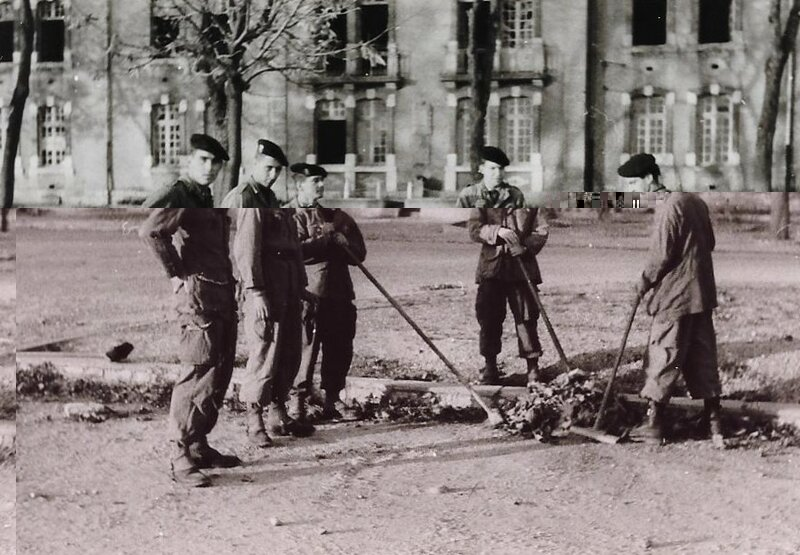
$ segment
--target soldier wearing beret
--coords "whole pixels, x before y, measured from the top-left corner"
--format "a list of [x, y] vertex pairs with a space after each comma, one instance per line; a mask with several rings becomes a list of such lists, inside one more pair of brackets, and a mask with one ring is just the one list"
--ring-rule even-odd
[[[664, 411], [677, 379], [682, 375], [692, 397], [704, 399], [704, 416], [715, 445], [720, 446], [723, 442], [720, 418], [720, 402], [721, 386], [718, 372], [716, 340], [712, 313], [717, 304], [712, 252], [715, 246], [715, 238], [708, 208], [704, 201], [693, 193], [668, 193], [657, 209], [648, 260], [637, 284], [637, 294], [640, 299], [651, 290], [652, 294], [647, 304], [647, 311], [651, 318], [651, 328], [645, 360], [646, 382], [640, 396], [649, 400], [648, 415], [643, 425], [633, 430], [632, 437], [660, 443], [664, 433]], [[654, 158], [648, 154], [637, 154], [620, 167], [618, 173], [641, 191], [665, 190], [656, 182], [660, 172]]]
[[[307, 281], [300, 243], [292, 209], [253, 208], [237, 211], [237, 231], [234, 243], [234, 252], [242, 286], [245, 290], [244, 327], [249, 348], [249, 355], [244, 378], [240, 390], [240, 401], [247, 406], [247, 435], [250, 442], [257, 447], [268, 447], [272, 443], [266, 428], [274, 435], [304, 436], [313, 433], [313, 427], [300, 423], [289, 417], [285, 406], [299, 368], [301, 356], [301, 301]], [[269, 407], [267, 428], [263, 419], [263, 409]]]
[[526, 360], [529, 383], [539, 380], [538, 362], [542, 353], [537, 328], [539, 312], [519, 265], [520, 260], [525, 266], [535, 286], [542, 282], [536, 256], [547, 240], [547, 227], [538, 224], [538, 210], [525, 208], [524, 195], [520, 190], [503, 182], [503, 172], [509, 161], [505, 153], [495, 147], [485, 147], [482, 152], [483, 161], [481, 165], [482, 181], [463, 190], [459, 196], [458, 207], [472, 207], [468, 224], [471, 240], [482, 244], [476, 275], [478, 290], [476, 300], [476, 316], [480, 327], [479, 346], [485, 362], [480, 381], [484, 384], [499, 384], [502, 380], [497, 367], [497, 355], [501, 352], [503, 324], [506, 316], [506, 305], [510, 306], [516, 325], [519, 357]]
[[[140, 226], [139, 233], [151, 246], [171, 279], [181, 326], [180, 360], [188, 366], [188, 371], [174, 384], [170, 406], [170, 426], [175, 448], [172, 458], [172, 470], [175, 481], [198, 487], [210, 485], [210, 480], [200, 469], [237, 466], [240, 462], [238, 458], [220, 453], [208, 445], [207, 436], [215, 425], [233, 370], [237, 337], [237, 316], [232, 269], [229, 254], [230, 221], [226, 211], [210, 209], [158, 208], [149, 211], [148, 219]], [[191, 188], [165, 196], [168, 205], [181, 199], [181, 195], [191, 198]]]
[[639, 153], [630, 157], [630, 159], [618, 168], [618, 174], [624, 178], [626, 189], [630, 192], [662, 192], [668, 190], [660, 182], [661, 172], [654, 156], [647, 153]]
[[356, 265], [342, 247], [347, 247], [361, 263], [367, 254], [364, 239], [355, 221], [342, 210], [325, 208], [318, 203], [323, 194], [323, 181], [327, 173], [322, 167], [308, 164], [295, 164], [290, 168], [301, 181], [292, 206], [297, 206], [294, 217], [296, 221], [309, 280], [308, 290], [310, 295], [304, 302], [303, 355], [300, 372], [295, 383], [297, 394], [295, 411], [300, 419], [305, 416], [305, 400], [310, 393], [317, 354], [321, 352], [321, 388], [324, 393], [323, 418], [339, 418], [352, 415], [340, 398], [352, 360], [357, 314], [353, 302], [355, 295], [348, 265]]
[[264, 138], [258, 141], [251, 172], [247, 180], [241, 183], [227, 194], [220, 205], [225, 208], [278, 208], [282, 205], [271, 188], [280, 175], [284, 167], [288, 166], [288, 161], [282, 149], [276, 144]]
[[202, 134], [193, 134], [190, 139], [192, 150], [185, 173], [175, 182], [153, 193], [142, 205], [149, 208], [213, 208], [214, 204], [210, 187], [218, 175], [224, 162], [229, 160], [229, 156], [220, 143], [210, 136]]
[[481, 150], [482, 162], [479, 169], [483, 179], [476, 184], [465, 187], [459, 194], [456, 206], [460, 208], [521, 208], [525, 206], [524, 194], [517, 188], [503, 181], [504, 170], [511, 163], [505, 153], [497, 147], [487, 146]]

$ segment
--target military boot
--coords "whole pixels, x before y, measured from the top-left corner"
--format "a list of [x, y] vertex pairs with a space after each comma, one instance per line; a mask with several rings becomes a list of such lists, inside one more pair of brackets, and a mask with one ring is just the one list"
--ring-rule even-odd
[[242, 462], [239, 458], [234, 455], [225, 455], [213, 448], [208, 444], [207, 440], [204, 436], [201, 440], [195, 441], [189, 444], [188, 449], [190, 455], [199, 469], [222, 468], [232, 468], [241, 466]]
[[708, 421], [709, 433], [713, 446], [718, 449], [725, 449], [725, 445], [724, 436], [721, 418], [721, 405], [719, 397], [704, 400], [704, 412]]
[[315, 432], [314, 426], [307, 422], [300, 422], [289, 417], [284, 404], [274, 402], [270, 404], [268, 416], [268, 429], [271, 434], [281, 436], [308, 437]]
[[171, 459], [171, 470], [172, 478], [176, 483], [190, 487], [209, 487], [212, 483], [209, 477], [200, 471], [190, 453], [187, 445], [183, 443], [177, 443]]
[[502, 379], [498, 370], [496, 360], [492, 357], [486, 357], [486, 363], [484, 367], [481, 371], [481, 376], [479, 382], [480, 385], [501, 385]]
[[542, 378], [539, 368], [539, 361], [538, 357], [534, 358], [530, 358], [526, 359], [527, 369], [527, 384], [529, 388], [541, 382]]
[[250, 443], [255, 446], [261, 448], [266, 448], [271, 446], [272, 442], [266, 431], [262, 413], [263, 407], [259, 404], [250, 404], [247, 409], [246, 420], [247, 436]]
[[631, 430], [629, 437], [633, 440], [641, 441], [647, 443], [661, 443], [664, 437], [663, 426], [663, 420], [664, 404], [650, 401], [645, 421], [639, 426]]

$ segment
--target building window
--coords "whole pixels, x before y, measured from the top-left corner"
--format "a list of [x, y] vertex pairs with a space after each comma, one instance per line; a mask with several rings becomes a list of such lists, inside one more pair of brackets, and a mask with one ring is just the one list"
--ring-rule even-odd
[[63, 105], [55, 105], [38, 108], [38, 149], [40, 166], [46, 167], [59, 166], [67, 155], [67, 125]]
[[362, 100], [357, 103], [356, 112], [356, 140], [358, 160], [359, 164], [384, 164], [386, 161], [388, 132], [387, 127], [387, 109], [384, 100], [374, 99], [372, 100]]
[[4, 148], [6, 143], [7, 130], [9, 113], [9, 108], [4, 106], [0, 106], [0, 156], [2, 156], [4, 152]]
[[346, 110], [343, 102], [333, 99], [331, 100], [324, 100], [317, 103], [316, 144], [318, 164], [344, 164], [347, 145], [347, 135]]
[[634, 99], [633, 108], [633, 122], [634, 152], [646, 152], [654, 155], [667, 153], [667, 119], [665, 98], [661, 95], [651, 97], [641, 97]]
[[163, 7], [156, 1], [152, 1], [151, 8], [150, 45], [156, 52], [156, 57], [163, 58], [170, 57], [172, 44], [178, 39], [180, 31], [180, 21], [176, 14], [171, 12]]
[[457, 163], [461, 165], [469, 164], [470, 160], [470, 149], [473, 123], [472, 112], [472, 98], [465, 98], [458, 101], [456, 111], [456, 143]]
[[185, 124], [183, 116], [179, 111], [178, 104], [155, 104], [152, 110], [152, 145], [154, 166], [175, 166], [180, 164], [180, 156], [184, 150], [183, 146], [185, 131]]
[[530, 162], [533, 148], [534, 117], [532, 100], [528, 97], [510, 97], [501, 99], [500, 108], [500, 147], [508, 156], [512, 164], [522, 164]]
[[731, 0], [700, 0], [699, 7], [699, 33], [698, 40], [700, 44], [717, 43], [723, 43], [731, 41]]
[[633, 46], [646, 45], [661, 45], [666, 44], [667, 32], [667, 0], [633, 0]]
[[360, 61], [360, 74], [365, 75], [385, 75], [387, 71], [387, 65], [389, 37], [389, 13], [388, 4], [384, 1], [370, 1], [369, 3], [363, 2], [359, 9], [360, 40], [370, 45], [372, 50], [367, 57], [363, 57]]
[[[470, 41], [469, 30], [469, 25], [473, 3], [470, 1], [458, 1], [457, 24], [457, 40], [458, 54], [457, 70], [460, 74], [468, 70], [468, 50]], [[491, 7], [490, 2], [483, 0], [479, 9], [479, 20], [480, 24], [477, 29], [476, 40], [476, 46], [479, 48], [489, 48], [491, 13]]]
[[701, 166], [705, 166], [728, 163], [733, 150], [734, 108], [730, 96], [726, 95], [702, 97], [698, 105], [698, 130], [699, 136], [697, 142], [699, 148], [698, 157]]
[[11, 1], [4, 1], [0, 0], [0, 63], [8, 63], [13, 61], [14, 43], [15, 17]]
[[348, 41], [347, 26], [347, 13], [339, 13], [330, 20], [330, 30], [337, 38], [331, 46], [332, 49], [337, 51], [336, 53], [326, 57], [325, 62], [325, 70], [328, 75], [341, 75], [345, 73], [346, 69], [346, 58], [347, 60], [346, 50]]
[[503, 7], [503, 12], [501, 42], [502, 46], [509, 48], [515, 48], [524, 47], [530, 44], [536, 35], [536, 23], [535, 4], [534, 0], [519, 0], [515, 1], [507, 1]]
[[65, 14], [64, 6], [60, 0], [50, 0], [46, 1], [39, 1], [36, 8], [37, 12], [37, 18], [36, 49], [38, 62], [63, 62], [66, 39]]

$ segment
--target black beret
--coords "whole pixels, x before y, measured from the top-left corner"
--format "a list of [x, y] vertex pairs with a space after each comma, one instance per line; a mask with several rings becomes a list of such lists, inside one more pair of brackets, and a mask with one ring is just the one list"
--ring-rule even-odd
[[506, 154], [499, 148], [491, 146], [484, 146], [481, 151], [481, 159], [495, 163], [503, 167], [509, 166], [510, 162]]
[[206, 151], [213, 155], [217, 160], [228, 161], [229, 157], [227, 152], [223, 146], [215, 139], [206, 134], [193, 134], [190, 138], [190, 144], [193, 149]]
[[656, 177], [660, 175], [660, 169], [653, 155], [645, 153], [639, 153], [633, 155], [622, 165], [617, 169], [618, 173], [621, 177], [636, 178], [642, 178], [648, 175], [652, 175]]
[[260, 139], [258, 142], [258, 153], [271, 157], [278, 161], [284, 167], [289, 165], [288, 159], [282, 150], [277, 144], [265, 139]]
[[291, 171], [298, 174], [301, 174], [307, 177], [315, 176], [319, 176], [323, 178], [327, 177], [328, 173], [324, 168], [318, 165], [302, 163], [296, 163], [291, 166]]

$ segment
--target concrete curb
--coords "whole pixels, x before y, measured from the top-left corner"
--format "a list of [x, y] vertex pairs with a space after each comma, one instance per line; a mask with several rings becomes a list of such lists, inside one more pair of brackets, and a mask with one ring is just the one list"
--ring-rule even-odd
[[[126, 383], [140, 385], [152, 384], [160, 381], [175, 382], [185, 369], [179, 364], [134, 362], [112, 363], [105, 358], [86, 354], [74, 353], [20, 352], [17, 356], [17, 368], [24, 369], [50, 362], [60, 374], [70, 379], [90, 379], [110, 383]], [[445, 407], [460, 408], [476, 406], [467, 389], [458, 384], [404, 380], [395, 380], [375, 378], [348, 377], [344, 395], [346, 400], [364, 402], [371, 397], [376, 400], [386, 395], [423, 395], [428, 393], [436, 395], [441, 405]], [[800, 429], [800, 404], [723, 400], [722, 405], [724, 410], [738, 414], [753, 414], [773, 418], [780, 424], [788, 424]], [[514, 399], [525, 395], [527, 391], [525, 387], [493, 386], [473, 386], [478, 394], [488, 399]], [[684, 410], [702, 408], [702, 401], [683, 398], [672, 398], [670, 405]], [[645, 400], [631, 394], [620, 394], [624, 401], [636, 404], [646, 404]], [[231, 385], [241, 384], [241, 369], [235, 369]], [[230, 386], [225, 396], [232, 398], [235, 388]]]
[[[103, 357], [77, 353], [43, 352], [18, 352], [17, 357], [17, 369], [25, 369], [50, 362], [56, 371], [67, 378], [97, 380], [109, 384], [124, 383], [139, 385], [176, 381], [185, 370], [184, 365], [167, 363], [139, 362], [113, 363]], [[344, 395], [346, 400], [363, 402], [370, 398], [379, 399], [385, 394], [416, 395], [431, 393], [437, 396], [442, 406], [461, 408], [473, 406], [473, 401], [467, 389], [458, 384], [446, 384], [434, 382], [372, 378], [348, 377]], [[527, 392], [525, 387], [488, 386], [473, 386], [481, 397], [512, 399], [522, 396]], [[230, 398], [234, 395], [235, 386], [241, 384], [241, 369], [236, 368], [226, 396]]]

